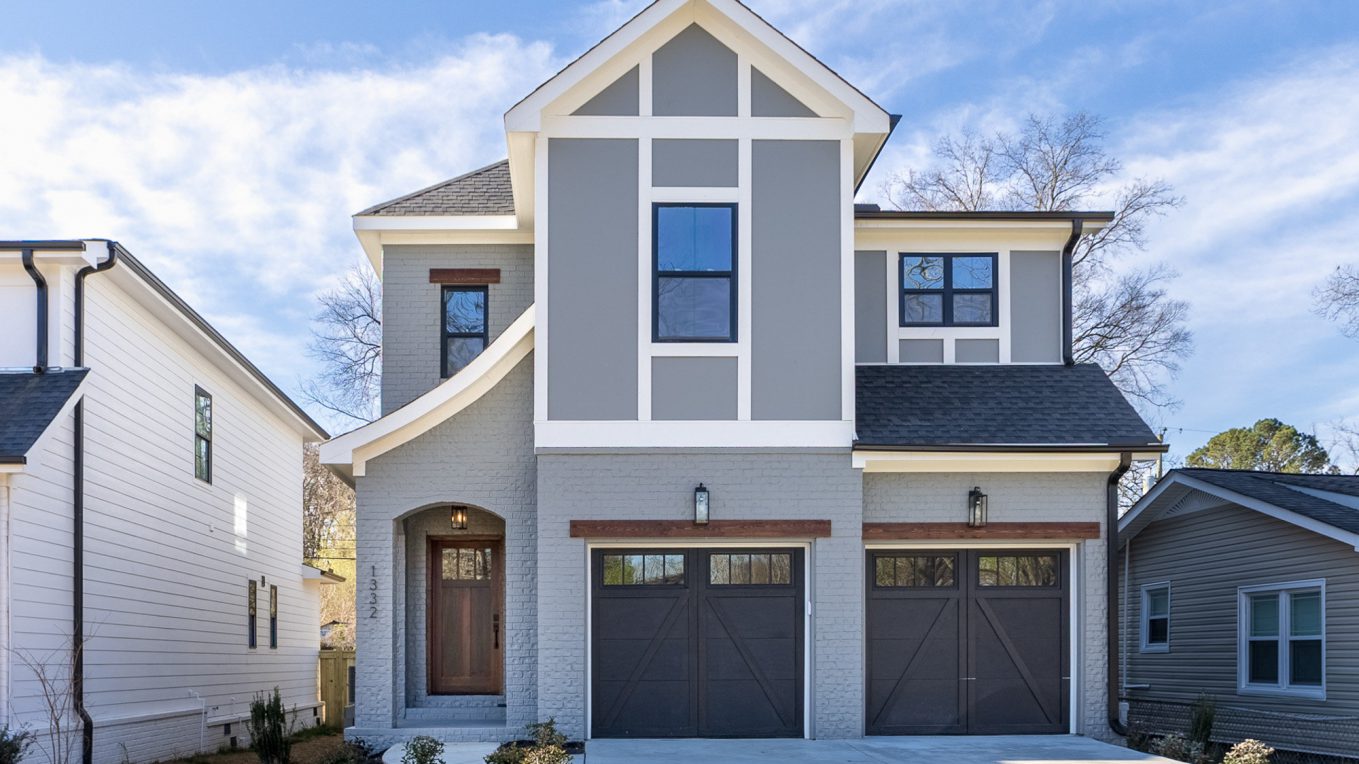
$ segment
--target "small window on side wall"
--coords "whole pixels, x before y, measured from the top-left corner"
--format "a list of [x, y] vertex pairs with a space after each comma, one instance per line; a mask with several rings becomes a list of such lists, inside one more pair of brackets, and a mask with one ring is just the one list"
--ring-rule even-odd
[[251, 578], [248, 582], [247, 625], [247, 643], [249, 648], [253, 649], [257, 647], [257, 582]]
[[276, 585], [270, 585], [270, 592], [269, 631], [269, 645], [270, 649], [278, 649], [278, 589]]
[[200, 387], [195, 386], [194, 443], [194, 462], [195, 478], [211, 484], [212, 477], [212, 397]]
[[900, 257], [901, 296], [900, 301], [900, 325], [905, 326], [997, 326], [997, 293], [996, 286], [997, 256], [991, 253], [979, 254], [928, 254], [902, 253]]
[[1169, 652], [1170, 638], [1170, 583], [1158, 583], [1145, 585], [1141, 588], [1141, 641], [1140, 648], [1143, 653]]
[[488, 290], [486, 286], [445, 286], [442, 291], [442, 327], [441, 376], [445, 379], [454, 375], [485, 350], [488, 343], [487, 317], [488, 299]]
[[736, 342], [736, 204], [654, 204], [653, 209], [653, 340], [660, 342]]

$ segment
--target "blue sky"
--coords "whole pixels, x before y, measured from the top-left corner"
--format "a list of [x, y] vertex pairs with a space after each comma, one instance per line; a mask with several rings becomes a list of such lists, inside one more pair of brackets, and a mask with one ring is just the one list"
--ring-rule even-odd
[[[0, 238], [107, 236], [125, 243], [290, 392], [314, 369], [303, 358], [315, 296], [361, 256], [347, 217], [358, 209], [503, 157], [500, 117], [508, 106], [642, 7], [639, 2], [233, 2], [24, 3], [1, 0], [0, 54]], [[1359, 415], [1359, 345], [1310, 312], [1312, 287], [1340, 264], [1359, 260], [1359, 2], [923, 2], [884, 0], [750, 0], [751, 6], [904, 120], [863, 191], [869, 201], [892, 172], [923, 164], [936, 138], [965, 127], [985, 132], [1014, 126], [1025, 114], [1087, 110], [1105, 118], [1110, 149], [1124, 160], [1126, 177], [1165, 177], [1187, 203], [1152, 226], [1150, 251], [1129, 259], [1130, 264], [1166, 263], [1180, 274], [1171, 291], [1190, 302], [1197, 348], [1170, 389], [1183, 405], [1154, 417], [1181, 455], [1220, 429], [1273, 415], [1326, 436], [1328, 423]]]

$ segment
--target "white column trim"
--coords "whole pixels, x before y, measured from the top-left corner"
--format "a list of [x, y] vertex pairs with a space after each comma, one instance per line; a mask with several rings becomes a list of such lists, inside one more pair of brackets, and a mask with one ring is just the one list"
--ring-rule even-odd
[[888, 325], [886, 334], [888, 343], [886, 359], [888, 363], [900, 363], [899, 313], [900, 307], [899, 282], [899, 253], [888, 248], [886, 260], [887, 316]]
[[638, 287], [637, 314], [637, 421], [650, 421], [652, 396], [651, 321], [651, 204], [653, 199], [652, 178], [652, 144], [649, 138], [638, 138], [638, 259], [637, 282]]

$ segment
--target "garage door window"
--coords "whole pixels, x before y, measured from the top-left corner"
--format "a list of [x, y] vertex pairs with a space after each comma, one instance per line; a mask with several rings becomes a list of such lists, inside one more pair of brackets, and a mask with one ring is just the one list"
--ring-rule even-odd
[[603, 556], [603, 584], [607, 586], [652, 585], [684, 585], [684, 556], [680, 554], [608, 554]]
[[1059, 585], [1058, 560], [1055, 555], [1041, 554], [1009, 554], [1005, 555], [983, 555], [978, 557], [978, 574], [977, 585], [983, 587], [1005, 587], [1054, 588]]
[[709, 559], [710, 565], [710, 585], [787, 585], [791, 583], [791, 555], [784, 553], [744, 553], [740, 554], [711, 554]]
[[875, 562], [875, 586], [882, 588], [933, 588], [937, 587], [950, 588], [955, 586], [955, 557], [951, 555], [904, 555], [902, 556], [879, 556]]

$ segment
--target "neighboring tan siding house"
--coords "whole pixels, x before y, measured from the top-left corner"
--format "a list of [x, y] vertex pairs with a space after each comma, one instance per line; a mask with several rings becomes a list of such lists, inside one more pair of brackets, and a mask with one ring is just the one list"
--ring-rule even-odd
[[[253, 695], [277, 687], [304, 726], [317, 720], [318, 585], [328, 580], [317, 570], [302, 568], [302, 446], [326, 434], [128, 252], [112, 242], [0, 242], [0, 323], [17, 328], [0, 351], [0, 554], [0, 723], [47, 730], [41, 685], [28, 663], [35, 660], [60, 679], [68, 675], [74, 627], [73, 587], [83, 585], [83, 704], [91, 719], [92, 762], [147, 762], [170, 759], [248, 742], [241, 723]], [[107, 265], [84, 278], [83, 357], [77, 359], [75, 283], [79, 269]], [[68, 719], [73, 762], [82, 760], [82, 724]], [[48, 307], [44, 342], [37, 342], [38, 292], [45, 291]], [[20, 263], [27, 249], [45, 285], [41, 290]], [[248, 599], [256, 591], [254, 648], [250, 646]], [[73, 539], [80, 533], [84, 559], [77, 573]], [[43, 737], [34, 758], [41, 762], [51, 743]], [[76, 526], [77, 497], [84, 517]], [[84, 441], [76, 440], [78, 414]]]
[[357, 488], [359, 606], [356, 723], [346, 734], [384, 745], [424, 733], [449, 741], [518, 739], [525, 723], [553, 718], [570, 737], [858, 737], [866, 734], [1048, 732], [1109, 737], [1107, 560], [1111, 478], [1164, 447], [1098, 367], [1070, 364], [1061, 253], [1112, 220], [1110, 212], [910, 214], [855, 206], [853, 198], [897, 119], [735, 0], [663, 0], [652, 5], [510, 109], [505, 118], [508, 159], [357, 213], [353, 228], [385, 287], [383, 418], [322, 445], [322, 460]]
[[1229, 744], [1251, 736], [1280, 749], [1309, 753], [1354, 755], [1359, 749], [1359, 477], [1184, 469], [1170, 472], [1120, 520], [1121, 562], [1129, 572], [1123, 587], [1123, 649], [1126, 656], [1124, 688], [1131, 724], [1151, 733], [1185, 732], [1191, 705], [1203, 694], [1218, 708], [1213, 739]]

